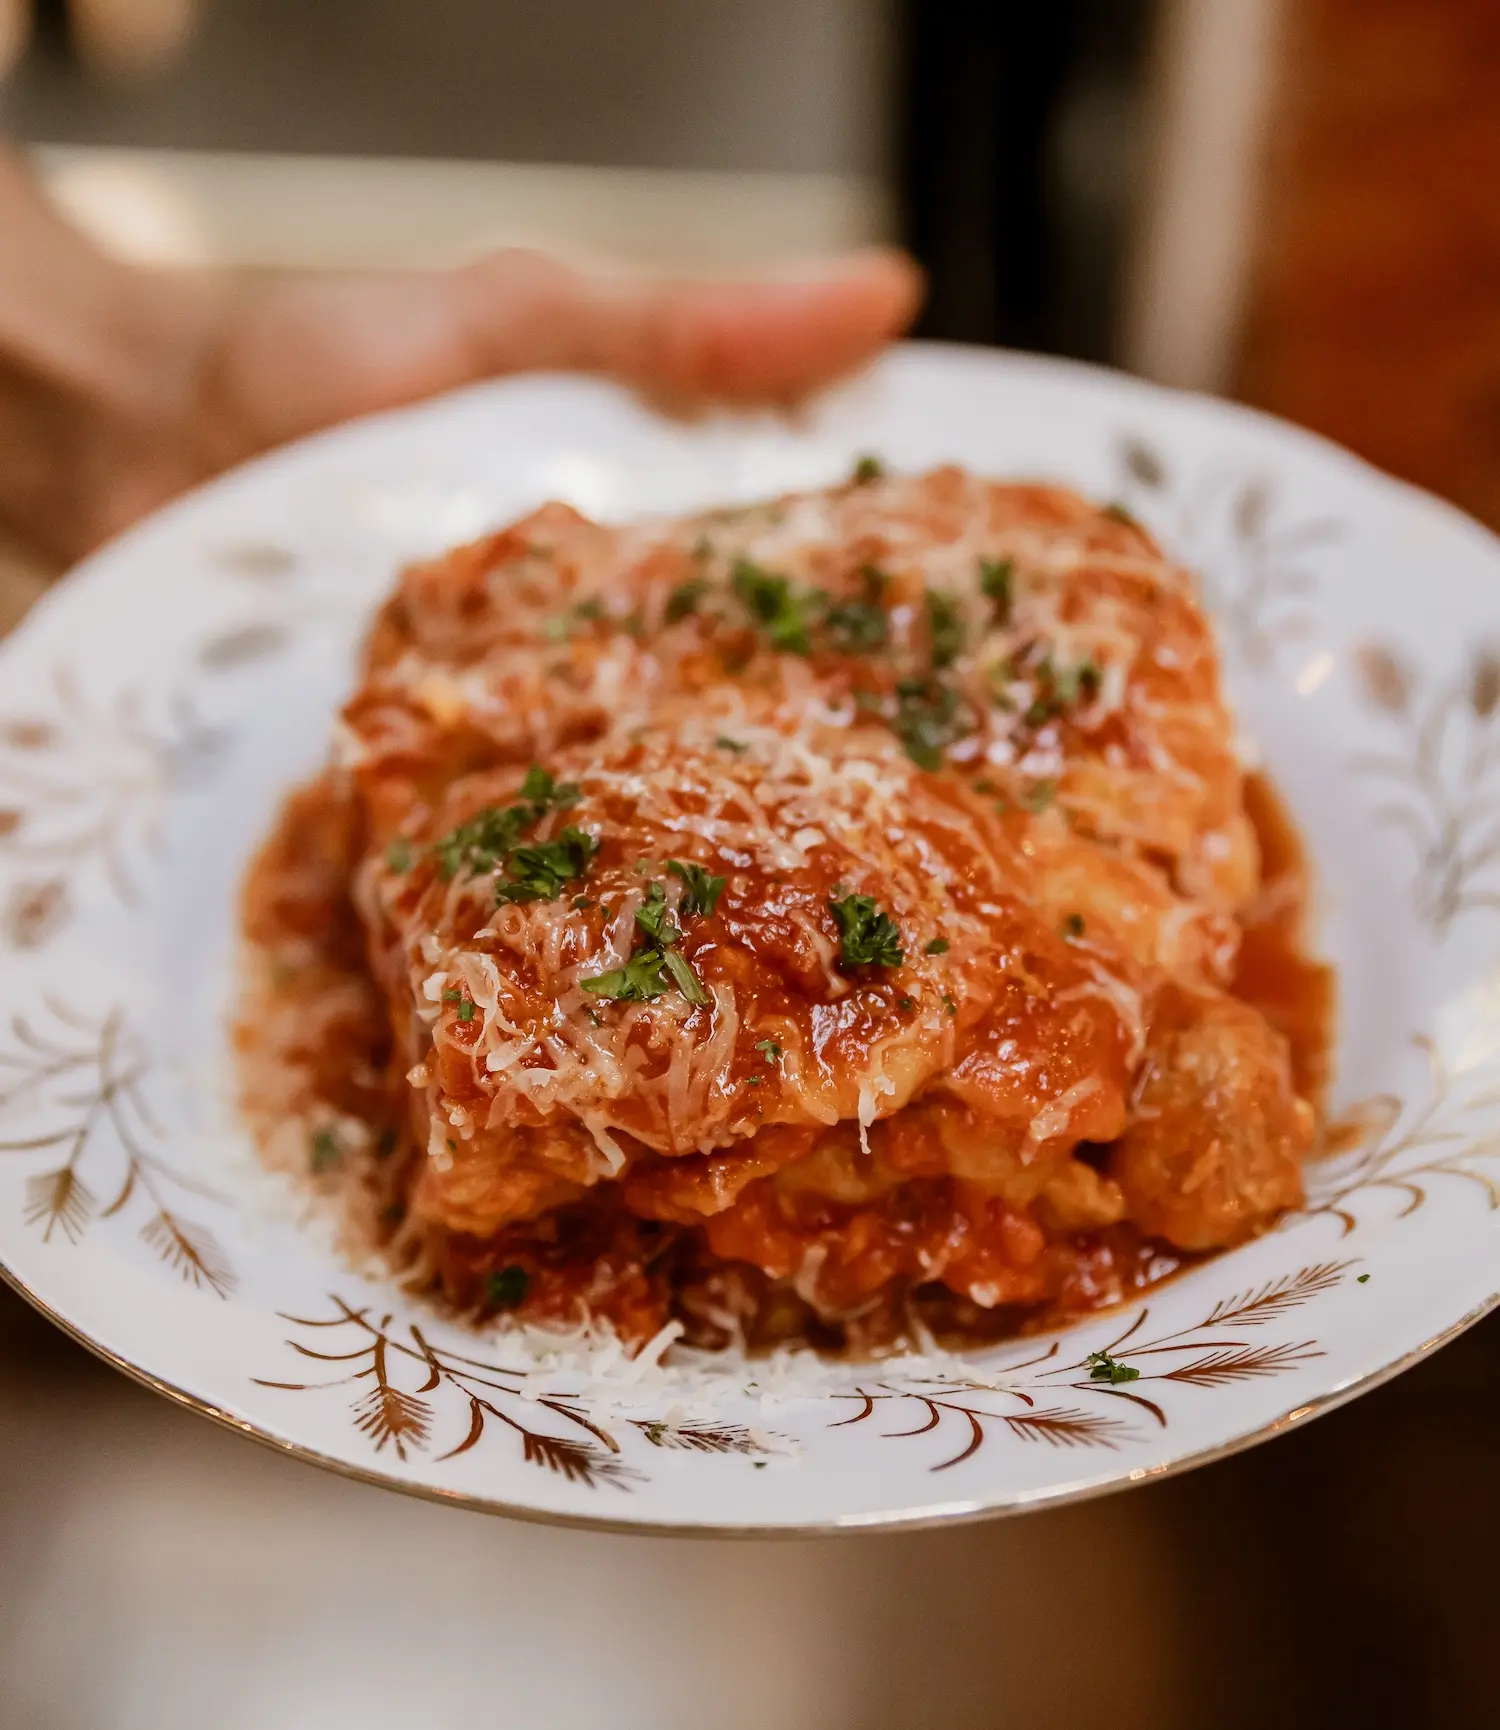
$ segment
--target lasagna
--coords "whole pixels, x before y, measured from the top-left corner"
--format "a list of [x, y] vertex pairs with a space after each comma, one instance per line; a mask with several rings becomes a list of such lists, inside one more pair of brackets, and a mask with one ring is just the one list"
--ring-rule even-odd
[[1295, 842], [1264, 782], [1245, 773], [1196, 585], [1127, 514], [1051, 486], [995, 483], [951, 467], [907, 477], [865, 461], [844, 486], [684, 518], [610, 527], [553, 503], [483, 540], [406, 571], [373, 627], [323, 775], [291, 797], [250, 873], [243, 911], [249, 963], [238, 1029], [245, 1107], [264, 1146], [342, 1197], [352, 1231], [376, 1238], [407, 1279], [467, 1313], [569, 1327], [587, 1317], [641, 1342], [675, 1321], [693, 1342], [872, 1350], [925, 1335], [989, 1337], [1120, 1301], [1193, 1257], [1249, 1238], [1299, 1202], [1321, 1092], [1331, 981], [1301, 950], [1303, 878]]

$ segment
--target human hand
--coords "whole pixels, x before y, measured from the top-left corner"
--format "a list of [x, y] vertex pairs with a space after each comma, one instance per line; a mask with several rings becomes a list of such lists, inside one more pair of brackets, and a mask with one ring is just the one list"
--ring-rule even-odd
[[127, 267], [99, 256], [44, 203], [16, 161], [0, 158], [0, 517], [19, 538], [66, 563], [186, 487], [268, 448], [359, 414], [406, 404], [468, 382], [532, 369], [594, 372], [675, 404], [706, 400], [787, 403], [860, 366], [907, 326], [921, 297], [918, 272], [905, 258], [886, 251], [856, 255], [813, 275], [741, 283], [678, 283], [584, 274], [532, 252], [505, 251], [449, 272], [310, 278], [236, 292], [221, 285]]

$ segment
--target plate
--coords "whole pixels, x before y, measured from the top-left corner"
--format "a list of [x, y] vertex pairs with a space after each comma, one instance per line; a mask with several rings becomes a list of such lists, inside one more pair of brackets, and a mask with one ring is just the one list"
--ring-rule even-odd
[[[14, 1285], [75, 1337], [160, 1392], [292, 1454], [370, 1481], [492, 1511], [573, 1523], [682, 1532], [798, 1532], [932, 1522], [1058, 1503], [1165, 1474], [1279, 1433], [1397, 1372], [1484, 1314], [1500, 1297], [1500, 650], [1489, 646], [1500, 544], [1470, 521], [1311, 436], [1246, 410], [1065, 363], [914, 345], [791, 424], [768, 417], [671, 424], [600, 383], [551, 376], [500, 383], [328, 433], [230, 474], [144, 523], [62, 582], [0, 652], [0, 1261]], [[1342, 1002], [1335, 1100], [1342, 1152], [1311, 1167], [1305, 1210], [1118, 1313], [964, 1358], [903, 1358], [871, 1366], [637, 1362], [460, 1328], [341, 1256], [329, 1221], [259, 1165], [235, 1117], [225, 1029], [236, 969], [236, 886], [285, 789], [320, 764], [365, 622], [401, 562], [474, 535], [554, 496], [604, 518], [706, 505], [832, 482], [866, 451], [906, 469], [952, 459], [990, 474], [1052, 477], [1128, 507], [1203, 574], [1247, 748], [1267, 762], [1301, 823], [1320, 877], [1318, 945], [1339, 968]], [[1102, 1349], [1139, 1373], [1127, 1383], [1092, 1380], [1087, 1358]]]

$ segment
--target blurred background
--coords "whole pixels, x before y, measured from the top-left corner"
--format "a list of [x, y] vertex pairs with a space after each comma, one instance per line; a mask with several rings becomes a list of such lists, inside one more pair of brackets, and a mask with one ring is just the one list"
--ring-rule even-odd
[[[927, 267], [931, 290], [921, 335], [1074, 355], [1250, 401], [1315, 427], [1500, 527], [1500, 7], [1492, 0], [1055, 0], [1032, 6], [904, 0], [0, 0], [0, 131], [25, 142], [56, 201], [104, 247], [142, 262], [244, 273], [444, 264], [511, 241], [639, 266], [728, 271], [897, 238]], [[287, 1730], [502, 1724], [894, 1730], [983, 1727], [1494, 1726], [1500, 1697], [1490, 1646], [1500, 1605], [1500, 1316], [1387, 1388], [1269, 1448], [1106, 1502], [948, 1533], [751, 1546], [608, 1538], [516, 1526], [406, 1501], [283, 1461], [134, 1389], [0, 1293], [0, 1730]], [[0, 630], [14, 622], [55, 574], [13, 550], [0, 552]]]

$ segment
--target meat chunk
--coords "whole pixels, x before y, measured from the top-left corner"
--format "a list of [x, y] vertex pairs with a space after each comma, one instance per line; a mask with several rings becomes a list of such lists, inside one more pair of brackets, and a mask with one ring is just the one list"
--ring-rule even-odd
[[1143, 1079], [1138, 1089], [1135, 1120], [1113, 1149], [1107, 1170], [1124, 1194], [1129, 1215], [1143, 1230], [1185, 1250], [1208, 1250], [1239, 1242], [1303, 1198], [1301, 1163], [1310, 1145], [1314, 1128], [1312, 1108], [1293, 1091], [1287, 1045], [1256, 1010], [1231, 998], [1191, 992], [1171, 984], [1161, 991], [1153, 1008]]

